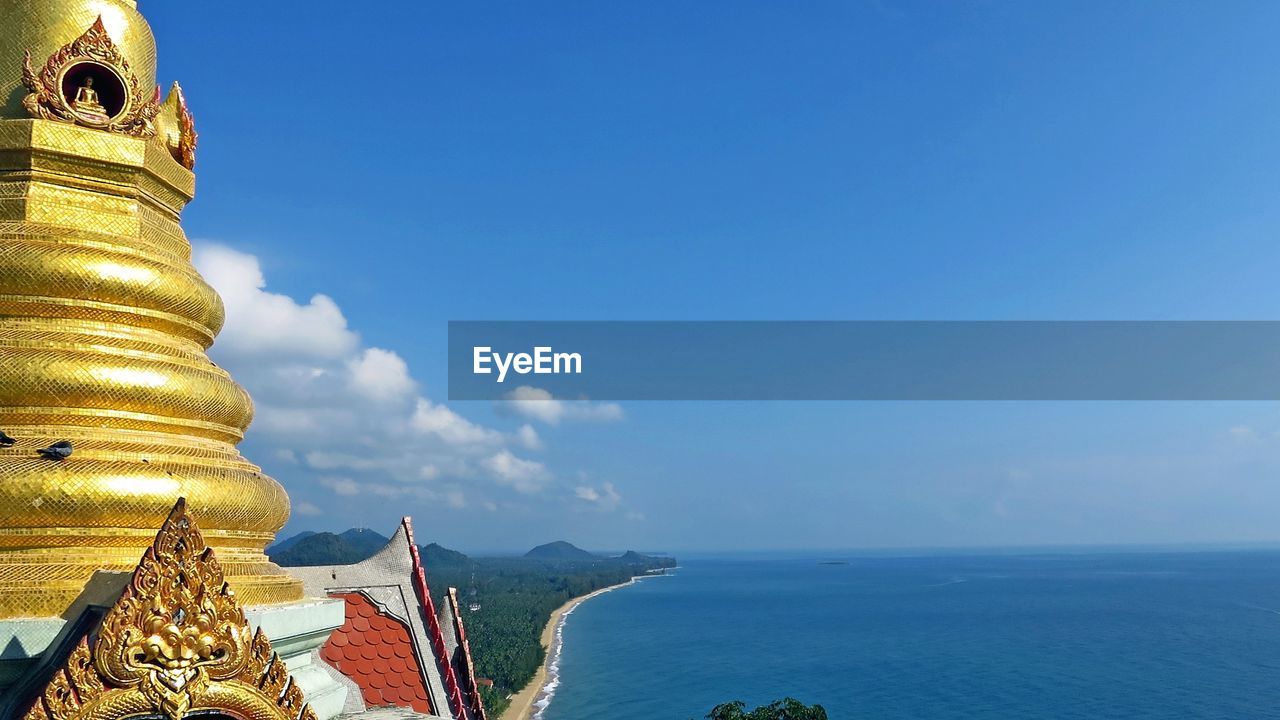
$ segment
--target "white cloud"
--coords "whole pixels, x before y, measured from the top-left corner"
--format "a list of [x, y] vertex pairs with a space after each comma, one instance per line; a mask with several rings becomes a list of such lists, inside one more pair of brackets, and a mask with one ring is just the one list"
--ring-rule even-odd
[[612, 483], [606, 482], [599, 488], [588, 486], [578, 486], [575, 490], [575, 497], [596, 508], [606, 511], [613, 511], [621, 504], [622, 498]]
[[439, 503], [443, 503], [455, 508], [466, 507], [466, 495], [460, 488], [451, 485], [435, 488], [423, 485], [403, 484], [380, 482], [358, 482], [345, 478], [325, 478], [320, 481], [321, 485], [330, 489], [337, 495], [345, 497], [363, 497], [377, 499], [397, 499], [410, 498]]
[[303, 516], [318, 516], [323, 514], [323, 510], [312, 502], [304, 501], [293, 505], [293, 512]]
[[595, 403], [584, 400], [568, 400], [556, 399], [546, 390], [529, 386], [521, 386], [507, 394], [499, 407], [548, 424], [557, 425], [563, 421], [596, 422], [613, 422], [624, 418], [622, 407], [615, 403]]
[[531, 450], [540, 450], [544, 447], [542, 441], [536, 430], [530, 424], [524, 424], [516, 431], [516, 437], [519, 443], [525, 448]]
[[323, 486], [332, 490], [335, 494], [343, 496], [355, 496], [361, 493], [361, 488], [359, 484], [348, 478], [320, 478], [319, 483]]
[[419, 398], [412, 419], [412, 427], [420, 433], [435, 436], [452, 445], [477, 444], [498, 444], [502, 439], [500, 432], [478, 426], [444, 406], [432, 403], [424, 398]]
[[305, 454], [306, 463], [310, 468], [321, 470], [338, 470], [371, 471], [385, 470], [387, 466], [385, 459], [377, 456], [362, 457], [345, 453], [313, 451]]
[[524, 494], [533, 494], [544, 488], [550, 474], [542, 463], [517, 457], [508, 450], [504, 449], [484, 459], [481, 464], [502, 484], [507, 485]]
[[220, 351], [258, 355], [269, 353], [339, 357], [350, 353], [358, 345], [358, 337], [348, 329], [345, 317], [331, 298], [317, 293], [305, 306], [286, 296], [265, 291], [266, 281], [257, 258], [219, 245], [198, 245], [195, 250], [194, 260], [202, 275], [221, 294], [226, 310], [226, 330], [219, 338]]
[[412, 395], [416, 389], [416, 385], [409, 375], [407, 364], [394, 352], [378, 348], [368, 348], [362, 354], [347, 362], [352, 387], [357, 392], [376, 401], [386, 401], [404, 398]]
[[[222, 246], [197, 244], [194, 258], [199, 270], [223, 297], [227, 312], [227, 325], [210, 352], [256, 399], [256, 420], [250, 431], [253, 444], [266, 444], [262, 457], [273, 457], [283, 466], [294, 466], [289, 477], [315, 477], [316, 485], [351, 501], [342, 506], [353, 512], [366, 512], [365, 498], [391, 498], [426, 501], [462, 508], [473, 495], [477, 508], [536, 493], [553, 481], [553, 474], [541, 463], [517, 457], [505, 448], [539, 449], [543, 441], [529, 424], [509, 432], [485, 426], [423, 396], [405, 360], [393, 350], [364, 345], [332, 298], [318, 294], [305, 304], [271, 291], [257, 257]], [[304, 515], [316, 507], [290, 487], [297, 498], [297, 513]]]

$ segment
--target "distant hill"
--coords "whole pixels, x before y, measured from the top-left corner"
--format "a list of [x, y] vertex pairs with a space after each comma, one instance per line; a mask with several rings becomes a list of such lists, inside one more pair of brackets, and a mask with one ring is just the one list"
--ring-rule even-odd
[[471, 558], [460, 552], [446, 548], [434, 542], [420, 547], [421, 557], [424, 564], [428, 569], [440, 567], [454, 567], [465, 566], [471, 562]]
[[301, 533], [268, 549], [268, 555], [275, 563], [285, 566], [344, 565], [359, 562], [369, 557], [386, 545], [388, 538], [376, 532], [365, 529], [350, 529], [338, 535], [331, 533]]
[[625, 564], [635, 566], [642, 566], [648, 568], [666, 568], [675, 567], [677, 561], [673, 558], [664, 556], [655, 556], [647, 555], [633, 551], [628, 551], [618, 557], [619, 561]]
[[[384, 547], [390, 539], [374, 531], [367, 529], [350, 529], [340, 534], [305, 532], [269, 547], [268, 554], [273, 561], [283, 566], [314, 566], [351, 564], [367, 559]], [[420, 548], [422, 559], [426, 567], [464, 567], [473, 561], [463, 553], [432, 543]]]
[[581, 549], [566, 541], [557, 541], [538, 546], [526, 553], [524, 557], [530, 559], [561, 561], [572, 560], [596, 560], [600, 558], [591, 553]]
[[338, 535], [345, 541], [357, 552], [367, 557], [371, 556], [381, 549], [389, 542], [389, 538], [367, 528], [352, 528]]
[[279, 540], [268, 548], [268, 554], [280, 552], [287, 550], [301, 540], [317, 534], [315, 531], [303, 531], [288, 538]]
[[269, 555], [271, 560], [282, 566], [342, 565], [358, 562], [368, 557], [372, 553], [362, 553], [341, 536], [331, 533], [324, 532], [312, 534], [293, 543], [283, 551], [273, 548]]

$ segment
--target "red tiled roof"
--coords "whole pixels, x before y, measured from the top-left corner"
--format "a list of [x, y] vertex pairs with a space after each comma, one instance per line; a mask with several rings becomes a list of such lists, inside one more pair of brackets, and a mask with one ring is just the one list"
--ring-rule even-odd
[[365, 704], [369, 707], [407, 707], [424, 714], [433, 714], [423, 675], [415, 655], [408, 628], [403, 622], [381, 613], [375, 605], [360, 592], [331, 594], [345, 600], [346, 618], [344, 625], [332, 634], [321, 650], [321, 658], [352, 680], [360, 687]]

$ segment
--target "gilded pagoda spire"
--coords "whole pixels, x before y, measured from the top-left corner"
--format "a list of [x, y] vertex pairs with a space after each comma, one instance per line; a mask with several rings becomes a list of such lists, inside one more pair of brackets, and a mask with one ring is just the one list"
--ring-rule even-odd
[[[154, 42], [147, 24], [128, 0], [0, 0], [0, 77], [5, 105], [0, 108], [0, 427], [17, 442], [0, 450], [0, 618], [60, 615], [96, 569], [130, 569], [180, 495], [188, 498], [241, 600], [248, 605], [298, 600], [301, 585], [268, 561], [262, 551], [288, 518], [288, 500], [282, 488], [236, 451], [253, 413], [249, 395], [205, 355], [223, 323], [222, 301], [191, 265], [191, 248], [180, 225], [181, 210], [194, 194], [194, 123], [179, 88], [161, 105], [156, 91]], [[59, 441], [71, 442], [75, 452], [61, 462], [44, 459], [35, 451]]]

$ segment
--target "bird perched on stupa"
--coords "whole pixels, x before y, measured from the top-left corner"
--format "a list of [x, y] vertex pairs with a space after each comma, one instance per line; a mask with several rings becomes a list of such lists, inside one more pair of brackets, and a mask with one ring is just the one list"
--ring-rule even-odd
[[40, 456], [47, 459], [60, 461], [70, 457], [73, 451], [73, 445], [68, 441], [59, 441], [45, 448], [40, 449], [37, 451]]
[[3, 432], [5, 431], [0, 430], [0, 447], [11, 447], [16, 444], [17, 440]]

